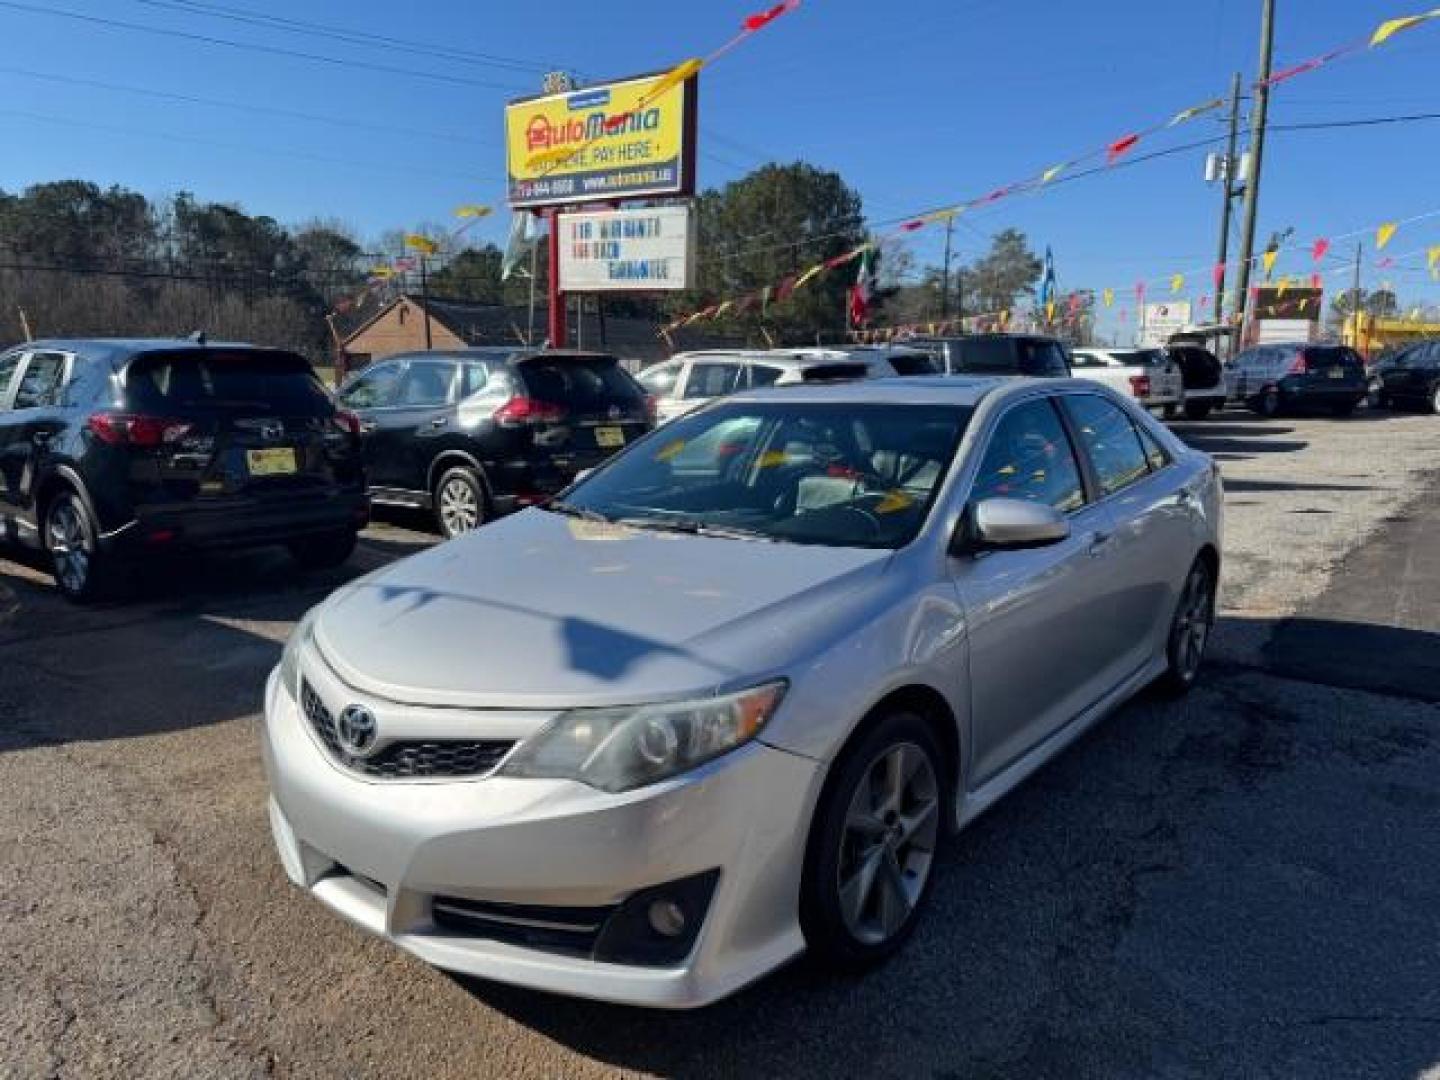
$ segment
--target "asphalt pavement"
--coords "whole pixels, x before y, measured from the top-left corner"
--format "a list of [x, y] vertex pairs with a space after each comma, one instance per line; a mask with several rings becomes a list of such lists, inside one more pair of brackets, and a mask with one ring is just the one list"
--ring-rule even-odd
[[82, 611], [61, 602], [36, 563], [0, 551], [0, 1028], [0, 1075], [23, 1077], [438, 1077], [675, 1076], [1190, 1077], [1355, 1076], [1440, 1078], [1440, 679], [1440, 475], [1434, 471], [1440, 419], [1416, 416], [1270, 421], [1230, 413], [1177, 430], [1219, 458], [1227, 476], [1227, 560], [1214, 662], [1194, 694], [1179, 704], [1147, 695], [1128, 705], [970, 828], [944, 855], [927, 919], [899, 957], [863, 979], [833, 979], [802, 961], [717, 1006], [694, 1014], [644, 1013], [445, 976], [352, 928], [285, 884], [267, 836], [256, 730], [262, 682], [294, 620], [341, 581], [434, 541], [417, 519], [390, 519], [369, 531], [351, 567], [310, 578], [272, 551], [195, 561], [152, 575], [131, 602]]

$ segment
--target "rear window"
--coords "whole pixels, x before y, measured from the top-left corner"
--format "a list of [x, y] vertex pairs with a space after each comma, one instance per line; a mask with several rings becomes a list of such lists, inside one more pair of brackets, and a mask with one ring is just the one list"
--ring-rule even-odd
[[1016, 341], [1009, 339], [974, 339], [959, 343], [956, 353], [960, 370], [973, 373], [1015, 373], [1019, 367], [1016, 352]]
[[1363, 368], [1363, 362], [1357, 354], [1347, 347], [1310, 347], [1303, 350], [1307, 368], [1314, 370], [1323, 370], [1330, 367], [1340, 366], [1344, 368], [1358, 370]]
[[614, 405], [630, 408], [643, 404], [644, 395], [640, 386], [622, 367], [614, 356], [595, 355], [591, 356], [536, 357], [519, 363], [517, 369], [529, 395], [541, 401], [564, 405], [574, 410], [582, 411]]
[[888, 359], [891, 365], [900, 376], [914, 376], [938, 374], [941, 370], [939, 366], [930, 355], [923, 353], [892, 354]]
[[332, 400], [306, 360], [297, 354], [254, 350], [205, 350], [144, 353], [130, 362], [125, 375], [127, 406], [140, 411], [155, 411], [199, 409], [261, 411], [288, 416], [326, 415], [333, 410]]
[[808, 367], [801, 372], [801, 380], [805, 383], [831, 381], [855, 380], [865, 378], [869, 370], [867, 365], [862, 363], [833, 363]]
[[1155, 367], [1165, 367], [1167, 360], [1166, 355], [1161, 349], [1142, 349], [1126, 354], [1120, 354], [1119, 358], [1124, 362], [1134, 366]]

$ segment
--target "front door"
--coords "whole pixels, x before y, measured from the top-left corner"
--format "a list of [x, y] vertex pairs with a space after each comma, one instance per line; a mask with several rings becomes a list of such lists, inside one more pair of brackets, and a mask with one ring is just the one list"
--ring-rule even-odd
[[69, 357], [64, 353], [43, 350], [31, 352], [19, 372], [9, 410], [4, 413], [3, 430], [0, 434], [0, 470], [6, 477], [3, 512], [16, 520], [22, 530], [29, 532], [39, 527], [34, 512], [34, 500], [40, 466], [52, 439], [64, 429], [59, 410], [60, 400], [68, 371]]
[[1098, 568], [1106, 552], [1110, 523], [1107, 511], [1089, 500], [1078, 458], [1053, 400], [1044, 396], [1014, 405], [1003, 415], [989, 437], [968, 499], [970, 505], [991, 497], [1038, 501], [1068, 514], [1072, 534], [1060, 543], [1030, 550], [993, 551], [951, 560], [952, 573], [966, 611], [969, 639], [974, 778], [983, 784], [1060, 728], [1105, 693], [1107, 602], [1111, 595]]
[[341, 390], [338, 396], [342, 405], [359, 417], [364, 459], [369, 482], [375, 485], [375, 437], [379, 429], [378, 417], [393, 404], [404, 368], [403, 363], [393, 361], [376, 364], [353, 377]]
[[27, 354], [23, 349], [0, 354], [0, 538], [16, 539], [15, 532], [17, 525], [11, 518], [19, 502], [19, 494], [25, 459], [17, 452], [9, 452], [9, 446], [17, 431], [19, 422], [10, 407], [15, 380]]
[[437, 439], [449, 433], [454, 423], [453, 401], [458, 364], [452, 361], [413, 359], [406, 363], [395, 397], [388, 408], [375, 411], [372, 417], [376, 425], [369, 437], [372, 451], [371, 482], [374, 486], [414, 492], [428, 491], [428, 465], [433, 456], [432, 448]]

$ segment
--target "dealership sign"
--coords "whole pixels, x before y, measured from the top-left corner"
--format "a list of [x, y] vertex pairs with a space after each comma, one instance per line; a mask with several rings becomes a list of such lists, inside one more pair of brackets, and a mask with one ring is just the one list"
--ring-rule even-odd
[[559, 283], [561, 292], [683, 290], [693, 286], [695, 231], [689, 205], [675, 205], [650, 208], [561, 214], [557, 219], [559, 231]]
[[650, 91], [666, 77], [664, 73], [563, 93], [512, 101], [505, 110], [509, 203], [514, 207], [535, 207], [693, 193], [697, 82], [692, 78], [651, 97]]
[[1191, 321], [1191, 304], [1187, 301], [1146, 304], [1143, 309], [1143, 320], [1139, 336], [1139, 344], [1145, 346], [1161, 346], [1168, 343], [1172, 335], [1184, 329]]

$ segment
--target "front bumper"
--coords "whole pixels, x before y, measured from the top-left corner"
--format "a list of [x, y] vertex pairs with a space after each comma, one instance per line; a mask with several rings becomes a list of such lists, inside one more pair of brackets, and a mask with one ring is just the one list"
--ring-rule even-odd
[[[808, 825], [824, 774], [818, 762], [754, 742], [680, 778], [616, 796], [573, 782], [494, 777], [459, 781], [375, 781], [347, 771], [323, 751], [295, 702], [273, 675], [267, 685], [263, 751], [271, 788], [269, 814], [275, 840], [288, 877], [339, 914], [439, 968], [547, 991], [648, 1007], [685, 1008], [707, 1005], [773, 969], [804, 950], [797, 903]], [[694, 946], [683, 963], [663, 968], [605, 962], [444, 928], [433, 917], [437, 896], [508, 905], [593, 908], [619, 904], [642, 889], [717, 870], [720, 876]]]

